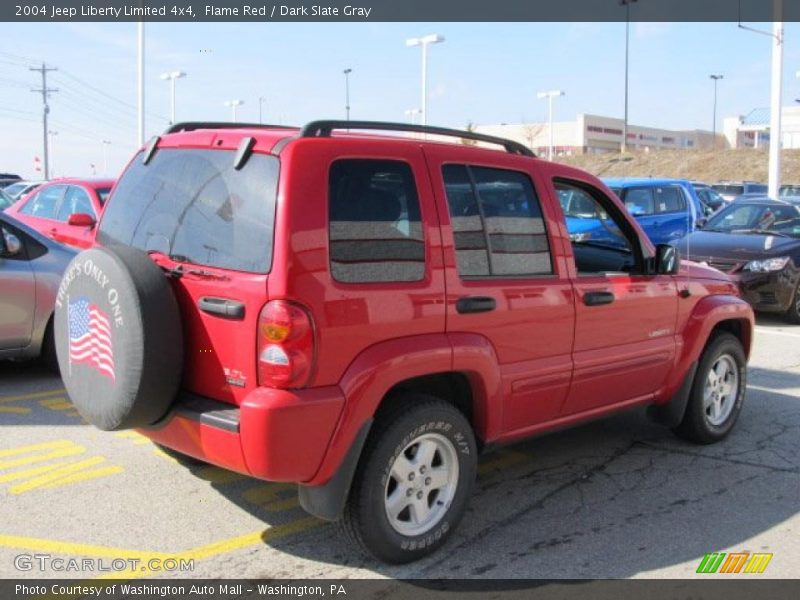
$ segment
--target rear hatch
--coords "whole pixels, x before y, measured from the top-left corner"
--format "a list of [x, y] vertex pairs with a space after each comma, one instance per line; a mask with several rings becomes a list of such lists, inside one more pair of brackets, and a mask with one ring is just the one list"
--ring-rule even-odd
[[271, 265], [279, 162], [275, 156], [255, 153], [238, 169], [234, 168], [236, 150], [201, 148], [166, 147], [158, 149], [146, 165], [142, 153], [135, 157], [115, 187], [101, 220], [97, 240], [103, 247], [118, 244], [136, 247], [147, 252], [171, 280], [182, 313], [185, 357], [183, 386], [187, 391], [238, 405], [249, 391], [257, 386], [256, 337], [259, 312], [267, 300], [267, 280]]

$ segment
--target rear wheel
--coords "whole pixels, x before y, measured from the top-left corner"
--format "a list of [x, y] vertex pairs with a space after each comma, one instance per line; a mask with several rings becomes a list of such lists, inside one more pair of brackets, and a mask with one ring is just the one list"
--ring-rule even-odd
[[398, 399], [394, 409], [380, 416], [371, 433], [359, 464], [341, 523], [344, 533], [360, 548], [384, 561], [397, 564], [413, 561], [431, 553], [443, 544], [463, 517], [475, 478], [477, 455], [475, 440], [469, 422], [454, 406], [432, 397], [418, 394], [410, 394]]
[[743, 405], [746, 383], [746, 361], [741, 342], [734, 336], [728, 333], [721, 333], [714, 336], [708, 344], [700, 360], [684, 417], [681, 423], [673, 430], [678, 436], [698, 444], [710, 444], [724, 439], [733, 428]]

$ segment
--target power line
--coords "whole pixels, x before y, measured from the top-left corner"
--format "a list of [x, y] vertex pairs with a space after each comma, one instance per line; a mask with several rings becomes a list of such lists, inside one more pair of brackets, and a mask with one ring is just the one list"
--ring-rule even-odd
[[49, 67], [43, 62], [41, 67], [29, 67], [29, 70], [41, 73], [42, 79], [42, 88], [32, 88], [31, 91], [42, 94], [43, 108], [43, 138], [44, 178], [49, 180], [48, 124], [47, 124], [49, 109], [48, 100], [49, 94], [59, 91], [55, 88], [48, 88], [47, 83], [47, 72], [56, 71], [58, 68]]

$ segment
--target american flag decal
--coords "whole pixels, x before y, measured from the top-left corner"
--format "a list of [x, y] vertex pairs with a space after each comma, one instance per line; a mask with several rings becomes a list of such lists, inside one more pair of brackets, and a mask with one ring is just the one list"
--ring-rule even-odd
[[106, 314], [84, 296], [68, 302], [69, 348], [69, 363], [84, 363], [94, 368], [115, 382], [115, 376], [111, 330], [111, 326]]

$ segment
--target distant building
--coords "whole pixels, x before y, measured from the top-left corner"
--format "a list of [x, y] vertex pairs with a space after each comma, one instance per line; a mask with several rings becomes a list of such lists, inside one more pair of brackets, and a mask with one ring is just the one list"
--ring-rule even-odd
[[[771, 112], [769, 108], [758, 108], [752, 110], [746, 116], [729, 117], [723, 120], [723, 131], [729, 145], [734, 148], [765, 148], [769, 146], [770, 138], [770, 124]], [[782, 108], [782, 147], [786, 149], [793, 149], [800, 148], [800, 106], [790, 106]]]
[[[622, 119], [586, 114], [579, 114], [574, 121], [553, 122], [554, 154], [559, 155], [570, 155], [592, 153], [617, 153], [621, 151], [624, 123]], [[713, 134], [709, 131], [697, 130], [668, 130], [641, 126], [628, 123], [628, 150], [651, 151], [663, 149], [700, 149], [712, 147]], [[475, 130], [481, 133], [499, 136], [515, 140], [529, 147], [540, 156], [546, 156], [550, 138], [549, 123], [528, 123], [489, 125], [476, 125]]]

